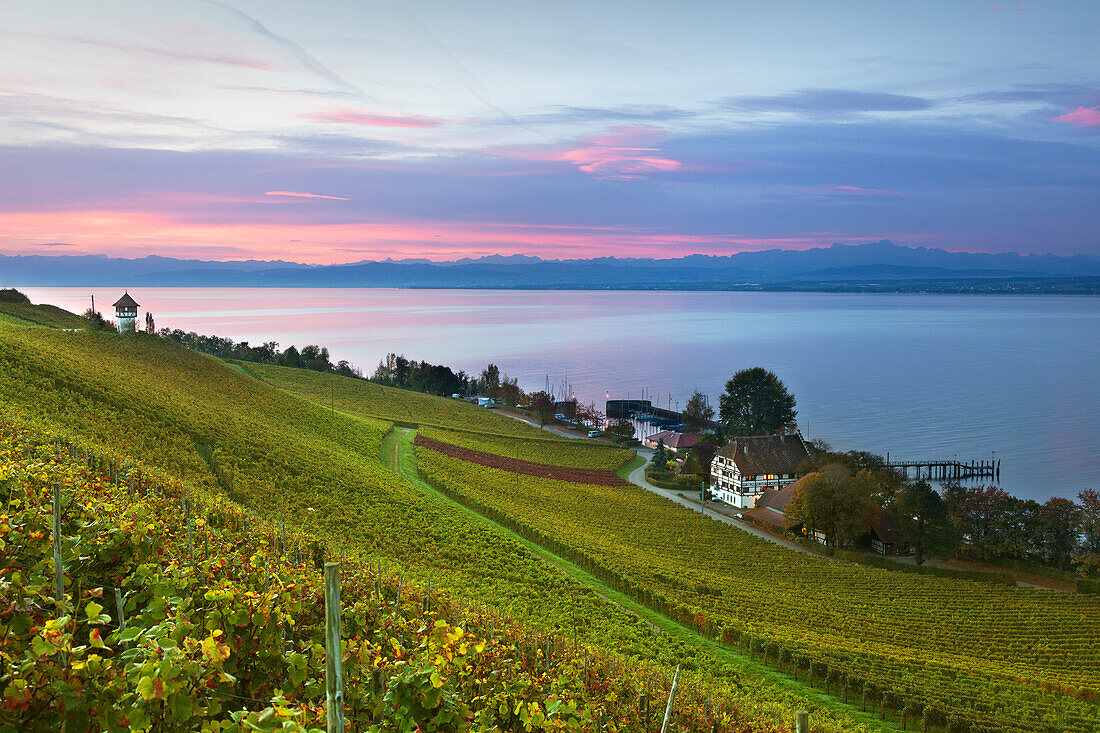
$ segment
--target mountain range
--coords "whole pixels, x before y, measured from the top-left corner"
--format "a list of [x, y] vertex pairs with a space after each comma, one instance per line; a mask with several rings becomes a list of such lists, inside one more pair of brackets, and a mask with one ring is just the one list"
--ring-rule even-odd
[[131, 286], [342, 287], [558, 289], [671, 289], [696, 290], [751, 289], [846, 290], [1027, 290], [1100, 292], [1100, 257], [1093, 255], [1072, 256], [968, 253], [898, 245], [885, 240], [863, 245], [839, 245], [803, 250], [772, 250], [720, 256], [696, 254], [672, 259], [606, 257], [587, 259], [549, 260], [527, 255], [495, 255], [444, 262], [415, 259], [368, 261], [334, 265], [312, 265], [282, 261], [203, 261], [152, 256], [130, 259], [91, 255], [0, 255], [0, 286], [53, 286], [106, 285]]

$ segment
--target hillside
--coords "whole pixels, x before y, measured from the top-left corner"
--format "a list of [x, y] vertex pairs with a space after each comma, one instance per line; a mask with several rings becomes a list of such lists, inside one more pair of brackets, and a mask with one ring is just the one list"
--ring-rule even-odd
[[[344, 556], [416, 587], [431, 587], [460, 607], [483, 609], [494, 624], [520, 623], [527, 634], [569, 640], [635, 669], [641, 678], [666, 677], [677, 662], [685, 666], [685, 683], [731, 714], [728, 730], [783, 730], [799, 707], [815, 709], [815, 725], [826, 731], [880, 730], [871, 715], [717, 649], [660, 630], [633, 610], [610, 600], [607, 591], [568, 573], [541, 549], [382, 465], [381, 456], [393, 423], [383, 418], [404, 406], [406, 414], [432, 411], [441, 428], [468, 432], [472, 426], [496, 441], [511, 434], [531, 439], [544, 435], [516, 421], [458, 403], [389, 389], [374, 396], [373, 385], [348, 379], [348, 402], [341, 405], [339, 378], [317, 404], [274, 386], [276, 369], [258, 379], [230, 365], [150, 336], [62, 331], [0, 321], [0, 398], [5, 418], [23, 434], [37, 431], [111, 456], [116, 465], [140, 464], [155, 486], [190, 485], [196, 494], [228, 502], [253, 524], [327, 546], [328, 557]], [[285, 381], [311, 385], [323, 396], [317, 372], [284, 373]], [[603, 692], [618, 697], [634, 694], [611, 678]], [[42, 546], [20, 551], [43, 554]]]
[[[324, 723], [325, 621], [321, 562], [340, 558], [321, 541], [254, 520], [229, 502], [129, 463], [119, 472], [113, 456], [94, 453], [57, 435], [12, 422], [0, 424], [0, 483], [9, 499], [0, 527], [0, 571], [7, 597], [21, 600], [4, 611], [3, 673], [0, 677], [0, 728], [21, 731], [180, 730], [249, 730], [318, 731]], [[664, 682], [644, 670], [569, 644], [560, 636], [540, 637], [484, 609], [465, 606], [449, 596], [406, 583], [403, 575], [346, 560], [338, 565], [341, 601], [343, 713], [351, 730], [455, 731], [471, 720], [482, 729], [585, 731], [613, 721], [622, 729], [640, 729], [652, 715], [633, 701], [664, 695]], [[726, 726], [752, 732], [753, 726], [737, 725], [711, 701], [685, 690], [676, 722], [683, 730]], [[51, 525], [61, 527], [56, 551], [66, 591], [56, 597]]]

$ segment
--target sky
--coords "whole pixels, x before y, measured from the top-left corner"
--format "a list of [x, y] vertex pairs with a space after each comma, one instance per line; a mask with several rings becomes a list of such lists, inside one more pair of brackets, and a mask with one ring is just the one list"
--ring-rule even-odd
[[466, 2], [250, 0], [41, 0], [0, 4], [0, 254], [156, 255], [216, 260], [275, 259], [322, 263], [413, 257], [443, 259], [519, 253], [550, 258], [610, 256], [667, 257], [877, 241], [976, 252], [1100, 253], [1100, 4], [1092, 0], [884, 3], [878, 0], [706, 2], [471, 0]]

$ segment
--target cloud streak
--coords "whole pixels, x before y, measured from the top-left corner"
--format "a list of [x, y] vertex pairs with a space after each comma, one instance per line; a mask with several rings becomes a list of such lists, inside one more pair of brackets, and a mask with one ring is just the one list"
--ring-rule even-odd
[[879, 189], [873, 189], [850, 185], [828, 185], [817, 188], [818, 190], [828, 193], [844, 194], [849, 195], [872, 197], [899, 198], [909, 198], [909, 194], [891, 190]]
[[386, 127], [395, 127], [417, 129], [430, 129], [439, 127], [444, 124], [446, 120], [421, 116], [390, 115], [371, 111], [365, 111], [342, 108], [334, 110], [303, 115], [301, 118], [316, 122], [329, 123], [340, 123]]
[[726, 97], [718, 101], [720, 106], [729, 110], [748, 112], [773, 112], [834, 114], [868, 112], [906, 112], [926, 110], [937, 105], [934, 101], [920, 97], [906, 95], [838, 89], [806, 89], [784, 94], [769, 96], [746, 96]]
[[346, 197], [300, 192], [274, 190], [265, 192], [264, 196], [286, 197], [310, 199], [324, 199], [344, 201], [350, 201], [351, 197]]
[[347, 92], [358, 95], [365, 96], [364, 91], [331, 70], [293, 41], [270, 30], [258, 20], [250, 16], [230, 5], [219, 0], [204, 0], [204, 2], [219, 8], [233, 16], [252, 32], [276, 45], [291, 55], [306, 69], [336, 85]]

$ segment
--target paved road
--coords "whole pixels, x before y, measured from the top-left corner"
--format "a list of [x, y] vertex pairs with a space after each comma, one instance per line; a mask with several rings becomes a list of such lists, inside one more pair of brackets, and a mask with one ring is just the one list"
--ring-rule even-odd
[[536, 428], [540, 428], [559, 436], [568, 438], [581, 440], [588, 439], [586, 435], [581, 435], [563, 428], [559, 428], [551, 425], [541, 425], [536, 421], [521, 415], [504, 410], [498, 410], [499, 414], [509, 417], [528, 424]]

